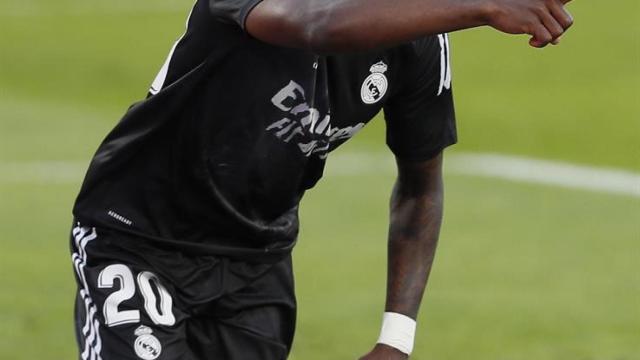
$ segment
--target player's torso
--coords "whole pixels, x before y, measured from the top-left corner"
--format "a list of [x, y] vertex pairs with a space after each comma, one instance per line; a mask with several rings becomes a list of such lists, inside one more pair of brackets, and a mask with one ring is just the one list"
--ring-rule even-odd
[[[212, 19], [204, 2], [199, 2], [196, 6], [190, 20], [187, 34], [178, 44], [170, 62], [167, 78], [161, 82], [164, 86], [178, 80], [193, 67], [211, 54], [224, 52], [225, 56], [213, 66], [212, 70], [199, 79], [208, 94], [202, 104], [211, 108], [206, 112], [216, 114], [224, 119], [202, 119], [221, 123], [214, 130], [220, 134], [221, 128], [241, 126], [246, 130], [236, 136], [253, 136], [253, 140], [264, 141], [268, 148], [282, 146], [288, 149], [295, 149], [305, 157], [315, 156], [326, 157], [327, 153], [351, 137], [379, 112], [392, 93], [400, 87], [403, 55], [409, 46], [363, 53], [319, 56], [307, 51], [272, 46], [254, 39], [233, 24], [222, 24]], [[275, 142], [254, 138], [268, 134]], [[161, 87], [157, 80], [153, 87]]]
[[[206, 152], [208, 165], [214, 182], [226, 190], [227, 197], [244, 197], [247, 208], [264, 203], [265, 211], [273, 209], [276, 214], [284, 207], [291, 206], [292, 192], [300, 192], [312, 186], [321, 177], [325, 160], [330, 152], [352, 137], [380, 112], [383, 106], [401, 86], [403, 58], [410, 46], [360, 53], [320, 56], [308, 51], [280, 47], [267, 44], [253, 38], [234, 25], [217, 23], [210, 18], [205, 9], [195, 9], [187, 36], [177, 45], [164, 86], [179, 80], [190, 68], [186, 64], [197, 64], [204, 57], [212, 58], [212, 54], [224, 53], [198, 81], [200, 85], [189, 115], [178, 121], [185, 125], [171, 135], [189, 139], [197, 136], [199, 147], [185, 153], [185, 162], [195, 153]], [[236, 198], [235, 203], [243, 202]]]
[[313, 186], [322, 175], [325, 160], [330, 152], [352, 137], [377, 115], [399, 85], [399, 68], [397, 57], [393, 50], [338, 56], [319, 56], [305, 51], [286, 49], [265, 44], [242, 34], [242, 44], [238, 45], [201, 80], [201, 87], [191, 115], [179, 121], [184, 125], [174, 135], [184, 139], [191, 139], [196, 136], [200, 145], [184, 153], [186, 164], [194, 154], [205, 152], [210, 178], [222, 189], [227, 199], [243, 213], [257, 211], [274, 216], [296, 204], [302, 191]]
[[[262, 239], [266, 243], [291, 242], [297, 232], [297, 205], [305, 190], [313, 186], [321, 176], [328, 153], [353, 136], [382, 109], [383, 105], [401, 88], [403, 60], [411, 45], [385, 50], [337, 56], [319, 56], [310, 52], [273, 46], [254, 39], [235, 26], [214, 21], [207, 13], [206, 2], [198, 2], [190, 19], [187, 33], [177, 44], [151, 90], [152, 96], [128, 114], [99, 150], [76, 207], [76, 214], [96, 213], [87, 217], [103, 224], [118, 226], [119, 220], [105, 215], [114, 212], [129, 220], [136, 231], [166, 238], [192, 238], [197, 241], [212, 237], [243, 239]], [[139, 128], [138, 145], [125, 142], [131, 137], [128, 128]], [[120, 170], [107, 173], [108, 167]], [[109, 159], [103, 165], [97, 159]], [[149, 124], [148, 130], [139, 124]]]

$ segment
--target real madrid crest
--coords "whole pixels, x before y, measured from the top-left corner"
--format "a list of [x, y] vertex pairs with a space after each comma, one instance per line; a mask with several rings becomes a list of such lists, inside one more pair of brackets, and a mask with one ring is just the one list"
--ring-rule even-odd
[[137, 337], [134, 343], [134, 347], [136, 354], [140, 359], [147, 360], [153, 360], [157, 359], [160, 355], [162, 351], [162, 347], [160, 342], [156, 336], [152, 335], [152, 329], [146, 326], [142, 325], [136, 329], [134, 333]]
[[362, 101], [366, 104], [373, 104], [379, 101], [385, 94], [388, 88], [388, 80], [384, 74], [388, 68], [384, 62], [381, 61], [371, 66], [370, 71], [371, 73], [364, 81], [361, 88], [361, 95]]

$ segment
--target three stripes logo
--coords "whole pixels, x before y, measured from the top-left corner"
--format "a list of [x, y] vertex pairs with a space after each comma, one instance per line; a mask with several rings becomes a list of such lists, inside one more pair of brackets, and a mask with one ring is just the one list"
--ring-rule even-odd
[[72, 259], [76, 273], [81, 283], [81, 287], [79, 294], [84, 304], [85, 316], [85, 322], [83, 328], [81, 329], [84, 342], [84, 348], [80, 356], [82, 360], [101, 360], [101, 355], [102, 343], [100, 335], [100, 324], [96, 317], [98, 311], [96, 306], [89, 293], [89, 288], [84, 271], [87, 261], [87, 255], [85, 250], [88, 243], [97, 238], [96, 229], [92, 228], [78, 226], [73, 229], [73, 233], [76, 251], [72, 254]]
[[441, 51], [440, 54], [440, 81], [437, 96], [441, 95], [443, 91], [451, 89], [451, 79], [452, 81], [450, 58], [450, 51], [448, 35], [446, 34], [437, 35]]

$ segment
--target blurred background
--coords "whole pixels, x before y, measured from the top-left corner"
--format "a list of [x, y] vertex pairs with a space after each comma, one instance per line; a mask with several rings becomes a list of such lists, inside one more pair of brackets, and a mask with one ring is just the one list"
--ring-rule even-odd
[[[575, 0], [569, 7], [577, 22], [559, 46], [540, 51], [528, 47], [526, 38], [505, 36], [484, 28], [451, 35], [460, 143], [446, 152], [446, 212], [438, 255], [420, 317], [414, 359], [535, 360], [640, 360], [640, 4], [637, 0], [601, 1]], [[174, 41], [181, 35], [191, 2], [186, 0], [113, 0], [106, 2], [70, 0], [0, 0], [0, 285], [0, 359], [72, 359], [76, 356], [71, 314], [75, 288], [68, 246], [71, 206], [94, 149], [131, 103], [143, 97]], [[292, 359], [353, 359], [369, 349], [377, 338], [384, 302], [386, 255], [387, 202], [394, 179], [393, 162], [384, 144], [384, 121], [376, 119], [351, 142], [330, 156], [326, 178], [303, 201], [302, 230], [295, 256], [300, 316]]]

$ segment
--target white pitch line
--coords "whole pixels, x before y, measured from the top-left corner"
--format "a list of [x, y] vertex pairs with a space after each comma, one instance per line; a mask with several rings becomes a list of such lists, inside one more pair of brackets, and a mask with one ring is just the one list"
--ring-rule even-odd
[[[518, 182], [547, 185], [573, 189], [585, 190], [636, 197], [640, 197], [640, 174], [624, 170], [603, 168], [560, 162], [505, 155], [475, 153], [454, 153], [445, 156], [445, 172], [449, 174], [479, 177], [493, 178]], [[395, 174], [395, 169], [391, 155], [362, 153], [346, 153], [330, 157], [328, 162], [327, 175], [342, 176], [352, 176], [364, 174]]]
[[[640, 198], [640, 174], [624, 170], [594, 167], [561, 162], [495, 154], [469, 153], [454, 153], [445, 156], [445, 172], [449, 174], [500, 179], [510, 181], [536, 184], [622, 195]], [[67, 161], [51, 162], [20, 162], [0, 163], [0, 184], [52, 184], [79, 183], [88, 163]], [[325, 176], [393, 175], [395, 171], [392, 155], [388, 154], [360, 152], [338, 153], [329, 157]]]
[[513, 181], [556, 186], [573, 189], [577, 189], [640, 197], [640, 174], [624, 170], [593, 167], [568, 163], [520, 157], [492, 154], [462, 154], [453, 156], [447, 167], [450, 173], [473, 176], [504, 179]]

